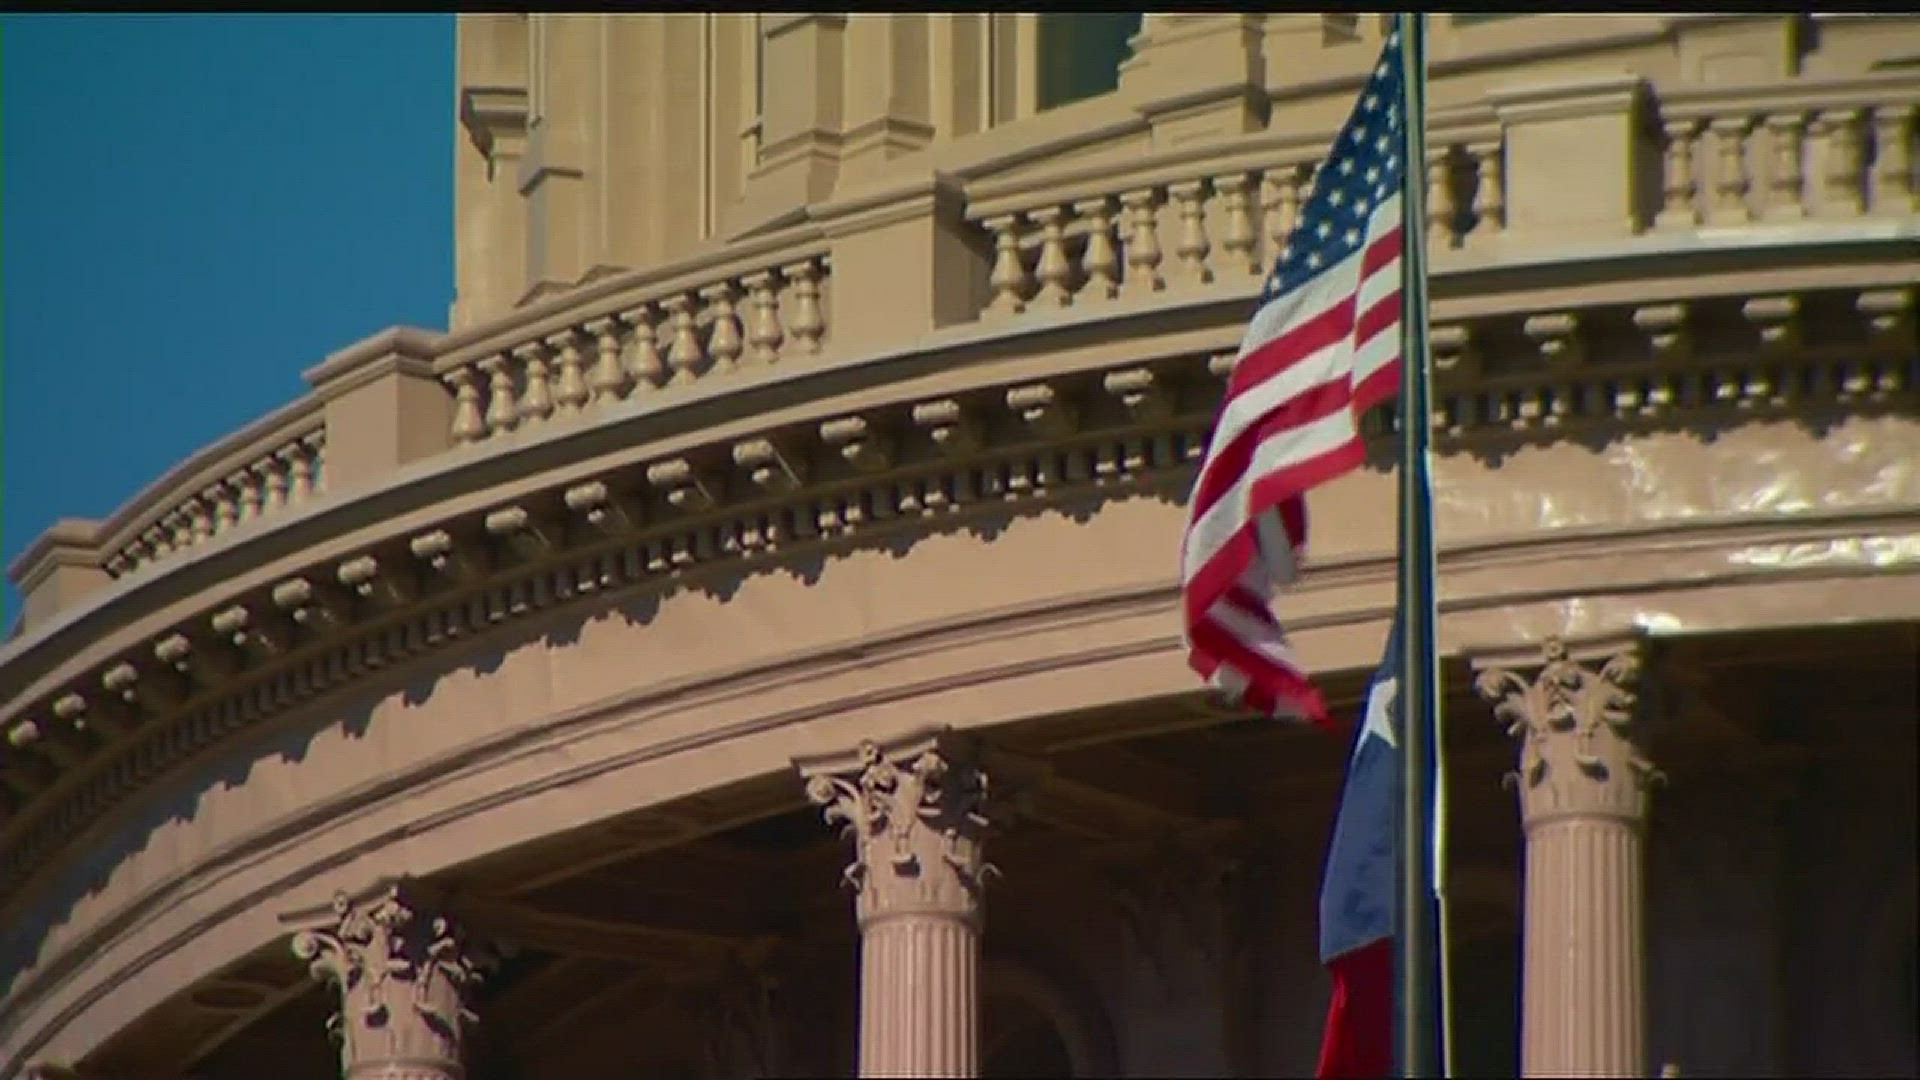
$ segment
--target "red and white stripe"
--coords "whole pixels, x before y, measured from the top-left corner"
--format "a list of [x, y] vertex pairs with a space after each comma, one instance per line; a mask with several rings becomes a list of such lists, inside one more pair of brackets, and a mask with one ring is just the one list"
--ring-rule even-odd
[[1370, 213], [1364, 243], [1343, 261], [1261, 306], [1249, 326], [1194, 488], [1182, 553], [1184, 626], [1190, 665], [1215, 688], [1269, 716], [1293, 715], [1324, 727], [1329, 724], [1324, 700], [1290, 650], [1267, 601], [1298, 576], [1308, 539], [1304, 493], [1361, 465], [1366, 455], [1358, 424], [1362, 413], [1397, 393], [1401, 360], [1402, 204], [1396, 192]]

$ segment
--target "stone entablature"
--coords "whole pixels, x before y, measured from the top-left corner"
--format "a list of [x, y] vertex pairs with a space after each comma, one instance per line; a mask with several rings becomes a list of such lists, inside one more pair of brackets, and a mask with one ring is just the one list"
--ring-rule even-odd
[[[858, 369], [872, 388], [837, 400], [885, 401], [842, 412], [835, 398], [768, 412], [759, 394], [792, 394], [776, 378], [741, 387], [740, 421], [662, 436], [673, 452], [650, 451], [614, 468], [594, 468], [592, 455], [483, 506], [458, 487], [373, 527], [344, 556], [201, 594], [198, 609], [94, 658], [85, 651], [4, 712], [0, 778], [12, 807], [1, 826], [5, 890], [23, 887], [34, 866], [107, 807], [212, 742], [333, 689], [516, 618], [609, 592], [662, 588], [894, 535], [943, 530], [1005, 510], [1146, 492], [1177, 499], [1189, 481], [1232, 354], [1193, 351], [1188, 347], [1156, 355], [1155, 341], [1127, 340], [1135, 361], [1115, 365], [1099, 354], [1040, 355], [1012, 377], [990, 364], [1001, 336], [954, 347], [944, 355], [946, 393], [925, 395], [925, 357], [888, 358]], [[1491, 311], [1438, 325], [1434, 339], [1443, 374], [1435, 415], [1443, 448], [1494, 453], [1522, 444], [1784, 415], [1806, 420], [1897, 408], [1912, 396], [1911, 288], [1895, 287], [1907, 264], [1867, 261], [1841, 270], [1871, 287], [1729, 296], [1740, 271], [1702, 281], [1699, 301], [1674, 300], [1667, 280], [1612, 282], [1591, 291], [1621, 301], [1576, 309]], [[1228, 350], [1239, 329], [1228, 306], [1215, 304], [1211, 348]], [[667, 419], [662, 413], [614, 414], [577, 430]], [[1815, 312], [1819, 333], [1801, 334], [1802, 311]], [[508, 456], [520, 447], [481, 448]]]

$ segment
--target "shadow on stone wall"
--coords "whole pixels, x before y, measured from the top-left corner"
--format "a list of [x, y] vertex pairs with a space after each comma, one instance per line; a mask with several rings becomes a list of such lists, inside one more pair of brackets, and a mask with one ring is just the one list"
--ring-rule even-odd
[[[459, 673], [483, 678], [499, 671], [509, 654], [536, 641], [553, 650], [577, 646], [589, 621], [617, 617], [631, 627], [651, 626], [663, 604], [683, 591], [730, 603], [748, 581], [764, 575], [787, 575], [810, 587], [822, 581], [834, 563], [875, 551], [903, 560], [927, 538], [959, 534], [991, 543], [1020, 519], [1056, 515], [1089, 526], [1107, 503], [1145, 497], [1177, 505], [1184, 503], [1190, 469], [1174, 475], [1106, 490], [1071, 491], [1060, 496], [938, 518], [900, 517], [847, 537], [790, 545], [786, 552], [715, 563], [617, 589], [575, 597], [535, 615], [477, 632], [457, 651], [449, 648], [437, 669], [399, 682], [378, 675], [340, 691], [327, 693], [216, 744], [179, 767], [175, 774], [112, 810], [66, 851], [64, 863], [50, 872], [0, 940], [0, 986], [13, 991], [15, 980], [41, 962], [45, 941], [69, 923], [77, 905], [102, 893], [117, 870], [149, 848], [162, 830], [192, 823], [213, 794], [248, 785], [258, 764], [273, 760], [294, 764], [304, 761], [319, 735], [334, 728], [357, 740], [370, 734], [378, 705], [395, 695], [407, 711], [429, 705], [443, 680]], [[194, 881], [174, 879], [87, 930], [92, 946], [65, 951], [54, 966], [33, 973], [36, 985], [58, 978], [102, 945], [166, 907], [179, 903]], [[295, 837], [321, 823], [313, 812], [296, 812], [226, 849], [223, 862]], [[328, 871], [325, 865], [312, 867], [284, 888]], [[202, 916], [208, 926], [235, 913], [225, 909]]]

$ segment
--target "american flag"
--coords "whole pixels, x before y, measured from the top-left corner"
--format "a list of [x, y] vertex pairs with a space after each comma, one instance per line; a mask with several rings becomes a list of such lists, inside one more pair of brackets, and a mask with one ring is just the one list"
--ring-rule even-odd
[[1325, 701], [1296, 661], [1268, 604], [1272, 594], [1297, 578], [1308, 538], [1304, 493], [1359, 466], [1366, 456], [1358, 422], [1364, 412], [1395, 394], [1400, 374], [1404, 156], [1402, 102], [1405, 68], [1400, 34], [1389, 35], [1382, 54], [1313, 183], [1297, 224], [1280, 252], [1238, 354], [1192, 497], [1182, 554], [1184, 626], [1190, 665], [1220, 692], [1268, 715], [1291, 715], [1328, 727]]

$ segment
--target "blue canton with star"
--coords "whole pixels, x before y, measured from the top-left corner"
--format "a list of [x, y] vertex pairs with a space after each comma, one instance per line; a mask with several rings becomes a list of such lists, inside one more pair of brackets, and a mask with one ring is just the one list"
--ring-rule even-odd
[[1399, 32], [1391, 32], [1371, 76], [1325, 162], [1314, 176], [1310, 193], [1263, 289], [1267, 300], [1294, 289], [1351, 255], [1365, 243], [1368, 216], [1372, 210], [1399, 190], [1404, 176], [1403, 100], [1405, 65]]

